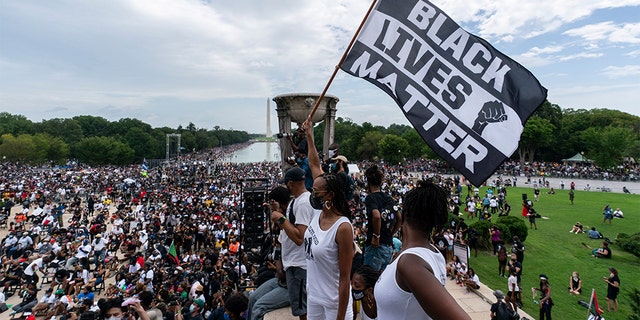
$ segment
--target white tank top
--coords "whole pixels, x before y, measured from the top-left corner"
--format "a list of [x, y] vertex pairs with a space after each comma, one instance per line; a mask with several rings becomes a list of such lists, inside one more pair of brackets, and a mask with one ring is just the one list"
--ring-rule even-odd
[[[338, 228], [342, 223], [348, 223], [350, 228], [352, 229], [349, 219], [345, 217], [340, 217], [328, 230], [324, 231], [319, 227], [319, 219], [321, 215], [317, 214], [313, 218], [305, 233], [305, 248], [307, 263], [307, 304], [318, 304], [327, 307], [332, 307], [337, 309], [338, 305], [339, 277], [340, 275], [338, 263], [338, 245], [335, 240]], [[351, 310], [351, 294], [349, 294], [349, 302], [347, 310]]]
[[396, 279], [397, 264], [403, 254], [411, 254], [416, 255], [423, 259], [431, 267], [436, 278], [444, 286], [446, 282], [446, 263], [442, 254], [423, 247], [405, 249], [393, 262], [386, 267], [375, 286], [374, 292], [377, 305], [378, 315], [378, 320], [395, 319], [433, 319], [426, 314], [413, 294], [413, 293], [402, 290], [397, 284]]
[[379, 318], [371, 318], [368, 316], [367, 315], [361, 307], [360, 313], [362, 320], [376, 320]]

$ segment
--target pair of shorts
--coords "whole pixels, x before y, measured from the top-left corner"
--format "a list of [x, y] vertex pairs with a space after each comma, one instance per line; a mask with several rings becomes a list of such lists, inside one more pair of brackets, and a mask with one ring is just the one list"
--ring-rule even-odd
[[613, 219], [613, 215], [611, 214], [605, 214], [604, 216], [604, 220], [611, 220]]
[[365, 247], [364, 258], [364, 265], [368, 265], [377, 271], [383, 271], [390, 262], [393, 255], [393, 247], [388, 245], [381, 245], [376, 247], [370, 246]]
[[307, 314], [307, 300], [306, 285], [307, 271], [300, 267], [290, 267], [285, 270], [286, 276], [287, 288], [289, 295], [290, 304], [293, 317], [294, 316], [301, 316]]

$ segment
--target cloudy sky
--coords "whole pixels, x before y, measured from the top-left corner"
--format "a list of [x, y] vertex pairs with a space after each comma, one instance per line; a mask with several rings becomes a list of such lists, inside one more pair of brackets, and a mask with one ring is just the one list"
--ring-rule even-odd
[[[256, 133], [265, 131], [267, 98], [289, 92], [321, 92], [370, 4], [368, 0], [97, 0], [92, 1], [74, 0], [43, 1], [39, 0], [0, 0], [0, 111], [23, 115], [34, 121], [83, 115], [101, 116], [113, 121], [126, 117], [139, 119], [155, 127], [194, 124], [199, 128], [232, 128]], [[495, 0], [434, 0], [433, 2], [468, 31], [481, 37], [529, 69], [549, 91], [549, 101], [562, 107], [578, 109], [609, 108], [640, 115], [640, 0], [545, 0], [531, 1]], [[371, 84], [340, 71], [328, 92], [339, 97], [338, 116], [385, 126], [394, 123], [408, 124], [402, 113], [389, 97]], [[271, 103], [272, 130], [277, 131], [275, 106]]]

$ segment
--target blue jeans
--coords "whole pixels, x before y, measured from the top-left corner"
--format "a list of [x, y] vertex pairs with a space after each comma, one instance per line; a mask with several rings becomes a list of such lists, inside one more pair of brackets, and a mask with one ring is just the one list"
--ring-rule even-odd
[[96, 268], [101, 264], [103, 264], [106, 256], [106, 251], [104, 250], [100, 250], [98, 251], [94, 251], [94, 261]]
[[390, 245], [381, 245], [377, 248], [370, 245], [366, 246], [364, 254], [364, 265], [368, 265], [377, 271], [383, 271], [390, 262], [393, 255], [393, 247]]
[[254, 291], [250, 293], [247, 311], [247, 320], [262, 320], [265, 314], [270, 311], [285, 307], [290, 305], [287, 288], [279, 285], [277, 278], [272, 278], [262, 284]]

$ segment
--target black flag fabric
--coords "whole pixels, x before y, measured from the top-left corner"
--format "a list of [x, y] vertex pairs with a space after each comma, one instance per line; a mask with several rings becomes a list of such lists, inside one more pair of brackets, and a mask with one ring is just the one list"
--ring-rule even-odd
[[475, 185], [481, 185], [496, 169], [501, 163], [515, 152], [526, 121], [530, 116], [546, 99], [547, 91], [528, 70], [494, 48], [484, 40], [468, 33], [436, 6], [425, 0], [379, 0], [341, 66], [342, 70], [354, 76], [363, 78], [379, 87], [394, 99], [407, 118], [429, 146]]

